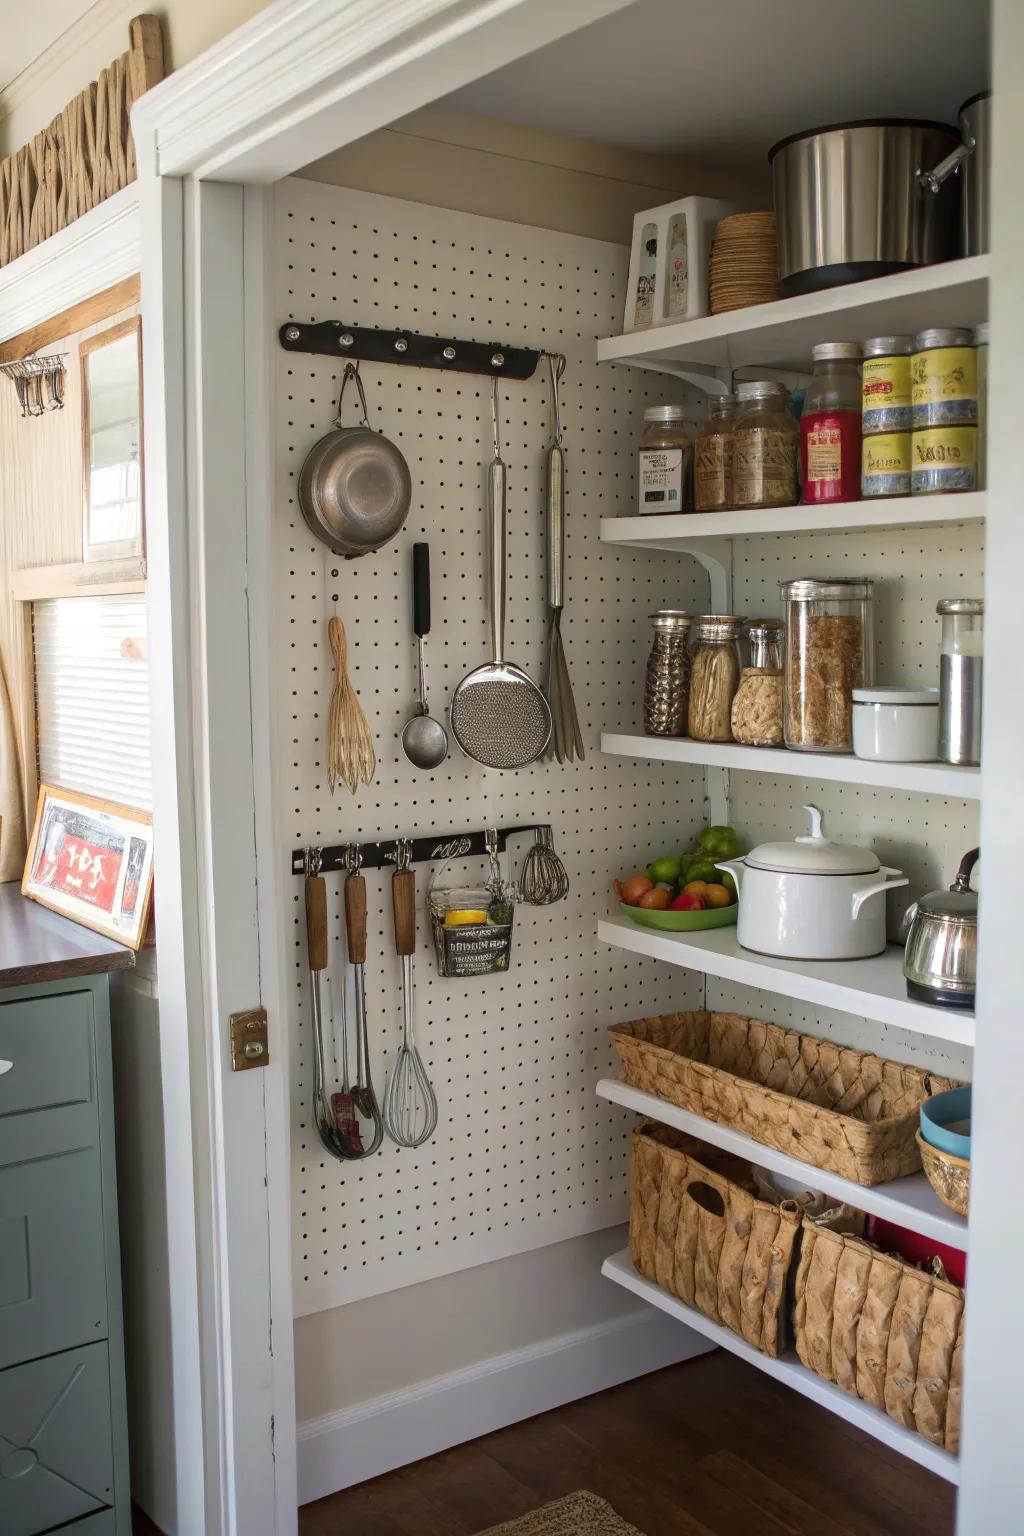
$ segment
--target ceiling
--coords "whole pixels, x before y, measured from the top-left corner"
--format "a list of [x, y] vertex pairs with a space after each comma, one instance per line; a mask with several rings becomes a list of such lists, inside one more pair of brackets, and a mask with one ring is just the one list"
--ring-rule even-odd
[[955, 122], [958, 103], [990, 84], [988, 5], [982, 0], [637, 0], [636, 4], [480, 80], [446, 98], [449, 107], [643, 151], [704, 156], [730, 163], [762, 157], [781, 136], [839, 120], [875, 116], [933, 117]]
[[4, 89], [49, 47], [83, 14], [91, 8], [96, 0], [47, 0], [43, 3], [24, 3], [20, 0], [0, 0], [0, 92]]

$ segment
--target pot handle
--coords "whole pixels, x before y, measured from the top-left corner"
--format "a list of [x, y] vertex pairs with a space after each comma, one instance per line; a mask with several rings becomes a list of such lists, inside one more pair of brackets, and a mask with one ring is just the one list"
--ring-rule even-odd
[[917, 173], [918, 182], [924, 191], [936, 195], [944, 183], [973, 152], [976, 142], [972, 139], [960, 144], [931, 170], [922, 170]]
[[[900, 870], [883, 866], [878, 873], [885, 878], [874, 884], [854, 892], [852, 896], [852, 916], [854, 920], [858, 919], [865, 903], [871, 898], [892, 889], [909, 885], [910, 881]], [[888, 876], [898, 877], [893, 879]]]

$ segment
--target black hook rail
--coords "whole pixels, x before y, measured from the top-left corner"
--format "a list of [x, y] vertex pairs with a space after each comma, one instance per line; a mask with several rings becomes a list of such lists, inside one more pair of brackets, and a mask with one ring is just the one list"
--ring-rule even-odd
[[387, 330], [343, 325], [340, 321], [302, 323], [293, 321], [280, 326], [279, 337], [282, 347], [288, 351], [373, 362], [430, 368], [524, 381], [532, 378], [542, 353], [536, 350], [422, 335], [402, 330]]
[[[303, 876], [312, 873], [324, 874], [348, 871], [347, 857], [351, 849], [358, 850], [362, 869], [380, 868], [397, 863], [399, 847], [408, 846], [410, 862], [425, 862], [482, 855], [486, 853], [488, 831], [497, 834], [497, 852], [504, 852], [508, 837], [543, 830], [543, 824], [435, 835], [424, 838], [402, 838], [380, 842], [361, 843], [356, 841], [327, 847], [296, 848], [292, 854], [292, 874]], [[312, 867], [318, 858], [318, 868]]]

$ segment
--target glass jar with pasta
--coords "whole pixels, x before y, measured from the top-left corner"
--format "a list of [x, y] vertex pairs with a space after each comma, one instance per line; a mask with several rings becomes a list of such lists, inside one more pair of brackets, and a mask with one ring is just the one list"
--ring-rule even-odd
[[733, 740], [731, 721], [732, 704], [739, 684], [741, 665], [739, 643], [743, 619], [728, 615], [702, 615], [693, 622], [694, 641], [691, 662], [688, 714], [688, 730], [691, 738], [702, 741], [727, 743]]
[[786, 610], [786, 641], [784, 687], [784, 737], [786, 748], [827, 753], [851, 753], [853, 689], [874, 684], [873, 605], [873, 581], [861, 579], [840, 578], [827, 581], [803, 579], [779, 583]]

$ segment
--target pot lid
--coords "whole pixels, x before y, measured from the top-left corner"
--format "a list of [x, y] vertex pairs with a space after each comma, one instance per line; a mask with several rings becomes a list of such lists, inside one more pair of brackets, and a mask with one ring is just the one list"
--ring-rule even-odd
[[746, 855], [744, 862], [748, 867], [778, 872], [823, 875], [877, 873], [881, 866], [877, 855], [865, 848], [834, 843], [823, 832], [821, 810], [814, 806], [804, 806], [811, 819], [811, 832], [788, 842], [765, 843]]
[[855, 688], [851, 691], [854, 704], [877, 704], [930, 705], [938, 707], [939, 701], [939, 688], [934, 686], [892, 685], [880, 685], [869, 688]]

